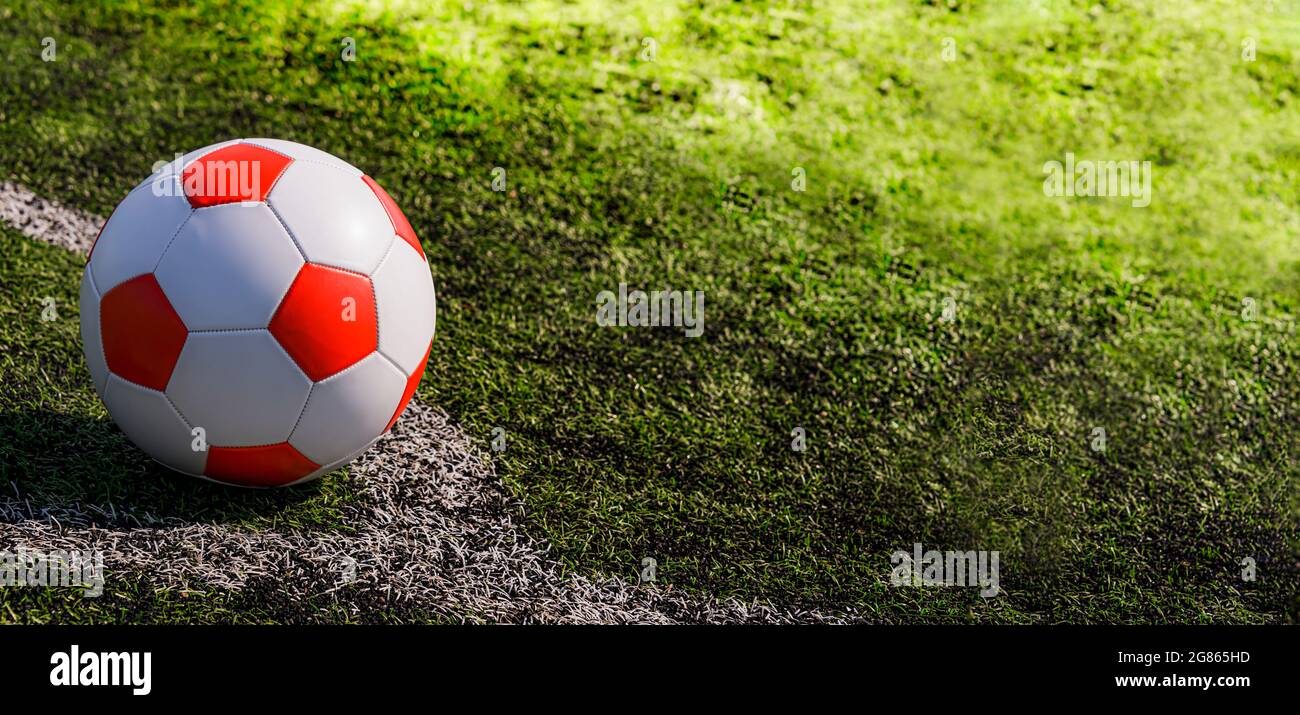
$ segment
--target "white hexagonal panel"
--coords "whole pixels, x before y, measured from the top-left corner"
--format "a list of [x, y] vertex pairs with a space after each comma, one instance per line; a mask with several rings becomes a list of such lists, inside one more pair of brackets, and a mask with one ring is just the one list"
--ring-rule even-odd
[[402, 397], [407, 381], [405, 376], [389, 361], [377, 353], [373, 353], [351, 367], [314, 385], [300, 420], [288, 442], [316, 464], [329, 465], [364, 447], [382, 433]]
[[97, 240], [91, 253], [90, 266], [97, 289], [102, 295], [126, 280], [152, 271], [175, 235], [193, 212], [176, 177], [172, 176], [146, 182], [132, 191], [115, 209]]
[[154, 273], [174, 308], [191, 331], [247, 329], [265, 327], [303, 264], [303, 258], [274, 214], [265, 204], [245, 205], [234, 203], [197, 210], [173, 241]]
[[379, 350], [408, 375], [418, 369], [433, 337], [436, 317], [434, 285], [426, 259], [403, 240], [397, 240], [388, 256], [372, 276], [376, 296], [379, 328]]
[[104, 394], [104, 400], [117, 425], [132, 442], [169, 468], [192, 475], [202, 475], [208, 452], [193, 450], [194, 438], [191, 427], [162, 393], [131, 383], [114, 375], [109, 378]]
[[103, 398], [109, 372], [102, 344], [99, 313], [100, 297], [94, 285], [91, 273], [88, 269], [83, 274], [80, 292], [79, 307], [81, 335], [83, 343], [83, 351], [92, 380], [98, 395]]
[[395, 238], [392, 224], [379, 200], [362, 179], [346, 171], [315, 162], [295, 162], [289, 165], [268, 196], [268, 202], [278, 214], [309, 261], [369, 275], [379, 264]]
[[382, 433], [369, 441], [359, 449], [355, 450], [344, 457], [332, 463], [326, 465], [306, 476], [284, 486], [291, 486], [308, 482], [318, 479], [342, 467], [350, 464], [358, 457], [365, 452], [384, 435]]
[[229, 447], [266, 445], [286, 441], [293, 430], [311, 389], [311, 382], [266, 330], [193, 333], [189, 335], [167, 387], [167, 395], [190, 424], [205, 428], [208, 444]]
[[384, 436], [382, 433], [370, 440], [360, 448], [351, 452], [342, 458], [324, 466], [312, 473], [301, 479], [291, 483], [288, 486], [304, 483], [320, 478], [350, 464], [367, 451], [378, 441]]
[[288, 156], [298, 161], [319, 163], [334, 167], [358, 177], [362, 175], [361, 170], [347, 162], [331, 154], [313, 147], [286, 140], [259, 138], [248, 138], [244, 142], [266, 148]]

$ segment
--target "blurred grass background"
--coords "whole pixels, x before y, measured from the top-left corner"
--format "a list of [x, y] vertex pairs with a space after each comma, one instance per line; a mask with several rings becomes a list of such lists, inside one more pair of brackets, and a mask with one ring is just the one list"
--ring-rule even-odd
[[[659, 582], [708, 594], [858, 612], [883, 621], [1116, 622], [1281, 621], [1300, 617], [1295, 312], [1300, 290], [1299, 10], [1290, 2], [981, 2], [894, 0], [824, 3], [629, 2], [411, 3], [111, 3], [62, 6], [19, 0], [0, 9], [0, 171], [39, 193], [103, 215], [161, 159], [228, 137], [275, 136], [318, 146], [360, 166], [393, 193], [426, 245], [439, 290], [439, 333], [421, 396], [445, 408], [486, 446], [495, 426], [507, 431], [498, 471], [527, 507], [529, 528], [574, 572], [634, 577], [643, 556], [657, 559]], [[32, 295], [76, 296], [76, 261], [6, 231], [0, 256], [2, 478], [52, 501], [106, 493], [182, 515], [269, 527], [286, 518], [337, 529], [330, 505], [350, 496], [345, 473], [295, 495], [238, 496], [157, 473], [109, 431], [84, 373], [73, 319], [52, 330], [41, 323]], [[971, 589], [890, 589], [888, 555], [917, 541], [935, 549], [1000, 549], [1003, 596], [986, 602]], [[595, 295], [618, 287], [706, 291], [705, 336], [692, 341], [676, 330], [599, 329], [594, 322]], [[1124, 199], [1057, 199], [1042, 195], [1043, 162], [1077, 157], [1153, 162], [1153, 203], [1139, 210]], [[78, 428], [108, 452], [67, 451], [54, 470], [42, 458]], [[49, 611], [37, 596], [0, 594], [18, 602], [18, 621]], [[57, 38], [58, 61], [41, 62], [42, 37]], [[1242, 558], [1258, 561], [1259, 581], [1241, 581]], [[789, 449], [794, 427], [807, 430], [808, 452]], [[506, 169], [508, 192], [491, 191], [494, 167]], [[134, 589], [117, 596], [127, 603], [165, 597]], [[1094, 429], [1107, 431], [1106, 452], [1089, 449]], [[344, 37], [355, 40], [356, 61], [342, 60]], [[956, 321], [940, 321], [945, 298], [956, 306]], [[794, 169], [806, 174], [806, 192], [791, 189]]]

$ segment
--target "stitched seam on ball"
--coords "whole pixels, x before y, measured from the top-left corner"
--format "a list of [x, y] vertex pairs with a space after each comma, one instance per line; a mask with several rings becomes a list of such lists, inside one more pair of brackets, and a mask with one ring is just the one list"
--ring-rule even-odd
[[[177, 185], [181, 190], [180, 196], [184, 197], [184, 169], [207, 154], [205, 154], [180, 166], [179, 170], [169, 173], [164, 173], [165, 169], [153, 172], [142, 182], [128, 192], [127, 197], [146, 187], [153, 185], [156, 179], [167, 177], [175, 177]], [[231, 141], [218, 143], [208, 154], [243, 141], [236, 139]], [[174, 158], [166, 163], [168, 167], [178, 160]]]
[[[278, 155], [289, 160], [291, 163], [298, 160], [295, 157], [270, 147], [245, 139], [241, 139], [237, 142], [260, 148]], [[286, 169], [289, 167], [286, 164]]]
[[[369, 281], [375, 307], [376, 323], [376, 351], [382, 354], [383, 314], [378, 295], [376, 276], [390, 257], [399, 238], [395, 233], [390, 236], [390, 244], [379, 263], [370, 274]], [[406, 373], [399, 366], [399, 372]]]
[[264, 327], [227, 329], [203, 329], [189, 330], [189, 334], [229, 333], [240, 332], [256, 332], [267, 331], [268, 327]]
[[[266, 320], [263, 329], [270, 331], [271, 325], [280, 313], [284, 305], [286, 299], [289, 293], [297, 282], [304, 268], [309, 263], [304, 263], [296, 269], [295, 274], [277, 300], [271, 313]], [[271, 337], [276, 338], [273, 332]]]
[[[173, 402], [164, 390], [158, 390], [133, 383], [129, 383], [138, 388], [161, 395], [167, 403], [169, 407], [193, 437], [193, 429], [197, 426], [202, 427], [191, 423], [189, 419], [180, 411], [178, 406]], [[161, 462], [157, 457], [150, 455], [151, 459], [168, 468], [192, 476], [201, 476], [202, 472], [206, 470], [207, 454], [208, 450], [204, 450], [203, 464], [199, 475], [195, 475], [189, 472], [172, 465]], [[119, 376], [119, 380], [123, 382], [129, 382]]]
[[[165, 391], [158, 391], [164, 398], [174, 412], [191, 432], [196, 427], [202, 428], [202, 426], [193, 424], [190, 421], [180, 410], [178, 406], [171, 400]], [[148, 390], [152, 388], [144, 388]]]
[[304, 262], [310, 262], [302, 246], [292, 230], [280, 214], [268, 195], [265, 202], [266, 204], [288, 235], [298, 251]]
[[[393, 228], [394, 233], [399, 233], [399, 228], [397, 218], [393, 215], [394, 210], [400, 212], [392, 198], [389, 195], [390, 202], [385, 202], [380, 194], [383, 190], [374, 178], [363, 174], [362, 181], [370, 191], [370, 192], [380, 204], [389, 220], [390, 224]], [[416, 240], [418, 243], [418, 236]]]
[[[338, 170], [357, 178], [364, 174], [361, 170], [354, 167], [342, 166], [329, 162], [323, 161], [316, 159], [311, 159], [295, 158], [294, 161], [300, 161], [305, 163], [309, 163]], [[352, 174], [355, 170], [356, 174]]]
[[[265, 145], [249, 140], [241, 140], [241, 143], [246, 143], [279, 154], [288, 158], [294, 162], [300, 162], [314, 164], [339, 170], [351, 175], [354, 170], [359, 176], [365, 173], [355, 167], [345, 166], [340, 166], [330, 162], [323, 161], [316, 159], [309, 159], [290, 156], [280, 151]], [[345, 163], [341, 158], [338, 162]]]
[[275, 187], [278, 183], [289, 170], [296, 160], [290, 159], [290, 163], [286, 165], [273, 180], [270, 186], [266, 188], [258, 202], [261, 203], [269, 203], [269, 198]]
[[[93, 272], [88, 264], [85, 271], [96, 301], [95, 308], [98, 339], [98, 350], [102, 359], [106, 376], [102, 390], [106, 392], [109, 380], [113, 374], [108, 364], [103, 336], [102, 301], [103, 296], [96, 285]], [[92, 373], [92, 382], [95, 377]]]
[[281, 353], [293, 366], [303, 376], [314, 385], [316, 381], [313, 379], [305, 371], [280, 343], [278, 339], [267, 328], [255, 329], [264, 332], [268, 335], [275, 346]]
[[307, 262], [313, 265], [333, 269], [369, 278], [378, 270], [377, 267], [369, 272], [337, 265], [323, 260], [310, 260]]
[[314, 262], [312, 265], [355, 275], [370, 280], [370, 274], [356, 270], [318, 262]]
[[370, 356], [379, 353], [377, 348], [365, 356], [359, 359], [350, 365], [334, 373], [330, 374], [323, 378], [314, 382], [313, 386], [332, 381], [356, 369], [366, 361]]
[[396, 369], [404, 378], [409, 380], [414, 375], [408, 373], [390, 357], [381, 350], [376, 350], [374, 353], [378, 355], [390, 365]]
[[[209, 445], [210, 449], [215, 448], [225, 450], [237, 450], [258, 449], [283, 445], [287, 445], [293, 448], [301, 454], [301, 452], [286, 440], [276, 442], [251, 445], [230, 446], [214, 445]], [[227, 482], [221, 482], [218, 480], [213, 480], [223, 484], [231, 484]]]
[[287, 163], [263, 193], [260, 203], [266, 203], [269, 207], [269, 198], [274, 188], [297, 159], [275, 149], [241, 139], [238, 143], [245, 143], [265, 150], [287, 159], [289, 163]]
[[190, 212], [177, 228], [160, 254], [150, 273], [155, 273], [161, 262], [180, 233], [192, 218], [197, 209], [191, 206]]
[[393, 249], [398, 237], [395, 233], [390, 239], [390, 244], [384, 256], [368, 278], [368, 282], [370, 286], [375, 313], [376, 326], [375, 335], [375, 348], [377, 352], [379, 351], [381, 338], [383, 330], [382, 325], [382, 312], [380, 308], [379, 301], [378, 292], [374, 275], [378, 273], [380, 268], [387, 260]]
[[[128, 196], [154, 183], [152, 179], [168, 176], [175, 176], [181, 191], [180, 196], [185, 197], [188, 204], [188, 197], [184, 193], [184, 170], [196, 161], [221, 149], [243, 142], [243, 139], [236, 139], [225, 142], [219, 142], [208, 152], [193, 159], [181, 166], [178, 171], [168, 174], [163, 174], [162, 170], [152, 173], [139, 185], [128, 192]], [[174, 158], [165, 164], [170, 165], [178, 159]]]
[[372, 355], [379, 352], [377, 344], [374, 349], [361, 358], [358, 359], [351, 364], [333, 373], [328, 374], [318, 380], [313, 380], [313, 386], [330, 381], [356, 368]]
[[[368, 359], [371, 355], [378, 354], [377, 348], [376, 350], [347, 367], [320, 380], [314, 381], [310, 390], [308, 397], [298, 418], [286, 441], [291, 440], [296, 432], [315, 393], [316, 388], [322, 384], [341, 377], [357, 368]], [[323, 464], [317, 467], [328, 466]]]
[[381, 319], [378, 301], [377, 289], [375, 287], [373, 279], [369, 279], [368, 282], [372, 296], [372, 302], [374, 306], [376, 324], [374, 345], [377, 352], [379, 348], [381, 329]]
[[398, 369], [398, 371], [409, 378], [414, 375], [414, 369], [418, 369], [418, 365], [409, 373], [391, 356], [384, 352], [382, 348], [376, 351], [380, 354]]
[[268, 330], [266, 331], [272, 342], [281, 353], [289, 362], [292, 366], [310, 382], [309, 392], [301, 408], [298, 416], [293, 426], [282, 442], [287, 443], [299, 425], [314, 392], [316, 383], [287, 351], [280, 343], [278, 339]]
[[[284, 442], [288, 444], [296, 432], [316, 390], [317, 383], [313, 382], [311, 386], [307, 397], [293, 426]], [[295, 451], [298, 448], [294, 447]], [[325, 465], [318, 465], [318, 467]]]

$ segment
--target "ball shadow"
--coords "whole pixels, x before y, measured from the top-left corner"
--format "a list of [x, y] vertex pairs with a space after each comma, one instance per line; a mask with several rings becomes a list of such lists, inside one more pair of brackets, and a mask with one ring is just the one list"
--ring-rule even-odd
[[197, 522], [246, 522], [271, 517], [321, 496], [321, 480], [286, 489], [248, 489], [221, 485], [181, 474], [158, 464], [131, 443], [111, 420], [53, 411], [0, 411], [0, 523], [16, 523], [27, 519], [56, 520], [62, 526], [141, 527], [163, 528]]

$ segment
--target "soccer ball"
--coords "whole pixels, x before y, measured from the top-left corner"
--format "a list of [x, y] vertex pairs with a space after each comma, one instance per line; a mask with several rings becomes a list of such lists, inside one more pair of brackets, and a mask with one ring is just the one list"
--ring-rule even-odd
[[427, 260], [411, 226], [390, 196], [362, 171], [324, 151], [280, 139], [244, 139], [209, 145], [166, 164], [128, 194], [110, 216], [93, 246], [81, 283], [80, 310], [84, 354], [97, 391], [117, 425], [135, 445], [172, 470], [224, 483], [254, 487], [284, 486], [312, 480], [353, 460], [393, 425], [413, 395], [425, 370], [435, 329], [435, 292]]

